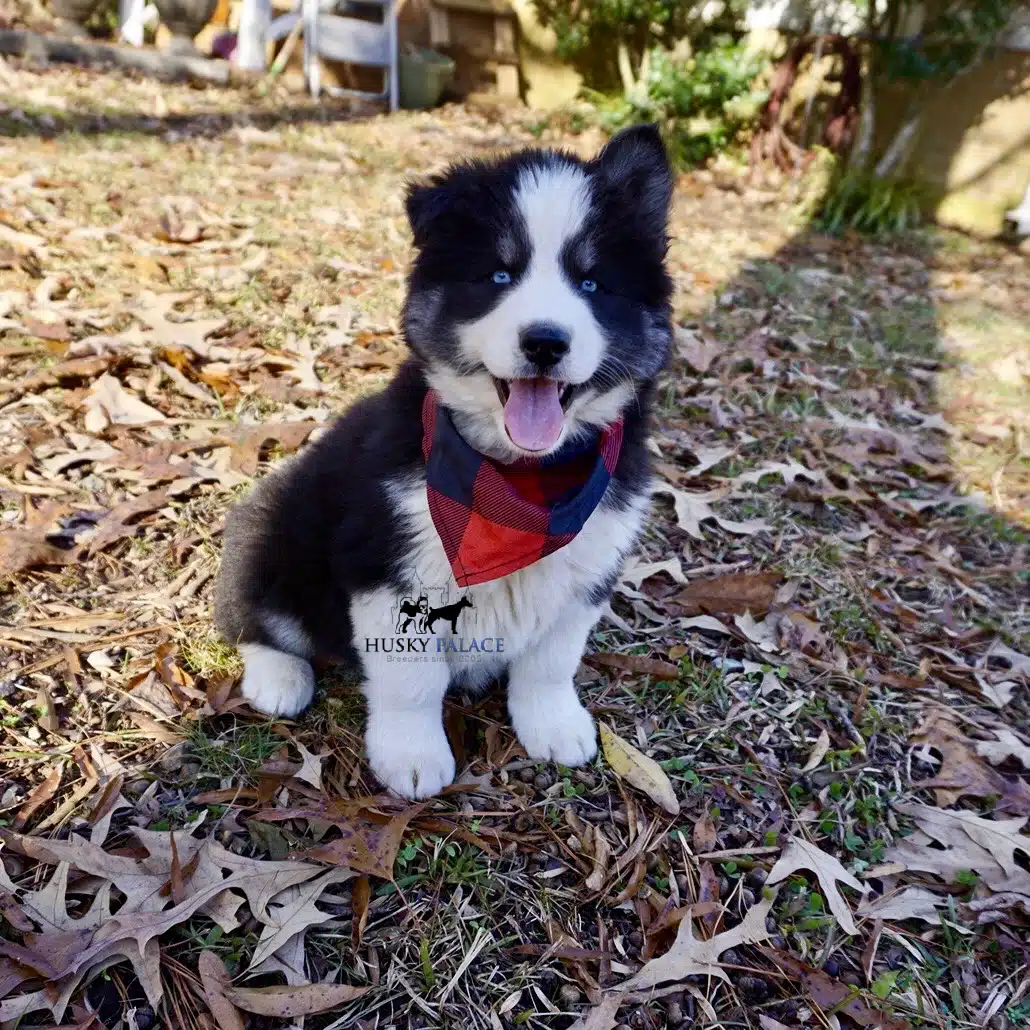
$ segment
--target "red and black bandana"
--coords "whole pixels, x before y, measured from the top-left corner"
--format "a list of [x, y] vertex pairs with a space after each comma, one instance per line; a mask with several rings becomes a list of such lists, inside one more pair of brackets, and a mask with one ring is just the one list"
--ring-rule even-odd
[[424, 457], [426, 462], [428, 506], [458, 585], [464, 587], [497, 579], [528, 566], [569, 543], [578, 534], [603, 497], [619, 457], [624, 433], [621, 419], [587, 441], [571, 441], [543, 459], [521, 459], [505, 465], [476, 452], [458, 433], [446, 409], [439, 405], [434, 391], [428, 391], [422, 407]]

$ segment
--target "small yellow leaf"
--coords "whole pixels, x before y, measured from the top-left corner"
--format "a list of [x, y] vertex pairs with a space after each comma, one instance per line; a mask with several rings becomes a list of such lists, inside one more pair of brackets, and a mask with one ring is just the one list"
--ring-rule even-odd
[[600, 738], [605, 759], [615, 774], [649, 796], [667, 812], [673, 815], [679, 814], [680, 806], [668, 777], [658, 764], [618, 736], [609, 726], [602, 722], [600, 726]]

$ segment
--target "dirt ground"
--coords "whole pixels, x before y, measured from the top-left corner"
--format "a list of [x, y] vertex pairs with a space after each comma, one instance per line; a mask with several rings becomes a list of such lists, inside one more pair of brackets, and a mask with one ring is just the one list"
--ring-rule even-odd
[[676, 284], [677, 346], [653, 435], [658, 477], [652, 523], [578, 674], [588, 705], [605, 727], [602, 758], [581, 771], [528, 762], [511, 735], [500, 694], [450, 702], [446, 721], [463, 775], [447, 796], [412, 808], [382, 796], [361, 757], [362, 701], [351, 676], [326, 669], [316, 706], [296, 722], [268, 723], [236, 696], [239, 661], [212, 628], [211, 601], [225, 511], [256, 477], [312, 439], [355, 397], [380, 387], [404, 356], [397, 320], [409, 252], [402, 184], [455, 158], [544, 141], [590, 153], [600, 139], [542, 128], [527, 113], [462, 109], [387, 117], [312, 106], [285, 93], [202, 89], [0, 62], [0, 1026], [269, 1027], [653, 1028], [711, 1024], [727, 1027], [1014, 1027], [1030, 1021], [1030, 733], [1030, 260], [1015, 250], [931, 229], [888, 240], [824, 237], [805, 228], [792, 183], [756, 187], [732, 165], [679, 177], [669, 259]]

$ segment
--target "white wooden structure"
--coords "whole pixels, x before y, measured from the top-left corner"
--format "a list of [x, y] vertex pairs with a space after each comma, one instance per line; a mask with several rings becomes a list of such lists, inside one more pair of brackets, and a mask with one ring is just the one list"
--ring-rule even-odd
[[1020, 236], [1026, 236], [1030, 235], [1030, 184], [1028, 184], [1024, 197], [1019, 207], [1010, 210], [1006, 212], [1006, 218], [1015, 224], [1015, 231]]
[[160, 20], [156, 8], [145, 0], [118, 0], [119, 34], [124, 41], [136, 47], [142, 46], [144, 42], [144, 30], [149, 20]]
[[243, 0], [234, 63], [243, 68], [260, 71], [265, 68], [265, 46], [267, 42], [283, 40], [298, 28], [303, 40], [303, 64], [305, 81], [312, 95], [318, 97], [323, 90], [321, 79], [321, 60], [382, 68], [384, 77], [383, 90], [377, 93], [326, 86], [324, 91], [334, 96], [347, 95], [388, 101], [391, 112], [397, 109], [399, 101], [396, 0], [360, 0], [363, 6], [378, 6], [382, 11], [382, 21], [376, 22], [331, 13], [335, 0], [297, 0], [297, 8], [271, 20], [271, 0]]

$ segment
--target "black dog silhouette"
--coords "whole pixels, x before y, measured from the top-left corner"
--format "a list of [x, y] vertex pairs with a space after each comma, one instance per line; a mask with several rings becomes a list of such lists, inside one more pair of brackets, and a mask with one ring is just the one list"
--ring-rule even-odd
[[406, 633], [412, 622], [416, 621], [416, 633], [421, 634], [426, 633], [426, 623], [429, 610], [427, 595], [421, 595], [416, 602], [409, 598], [405, 598], [401, 601], [396, 630], [397, 634]]
[[441, 618], [451, 623], [451, 634], [457, 634], [457, 621], [462, 609], [474, 607], [470, 599], [466, 594], [458, 602], [429, 610], [426, 622], [429, 633], [433, 633], [436, 620]]

